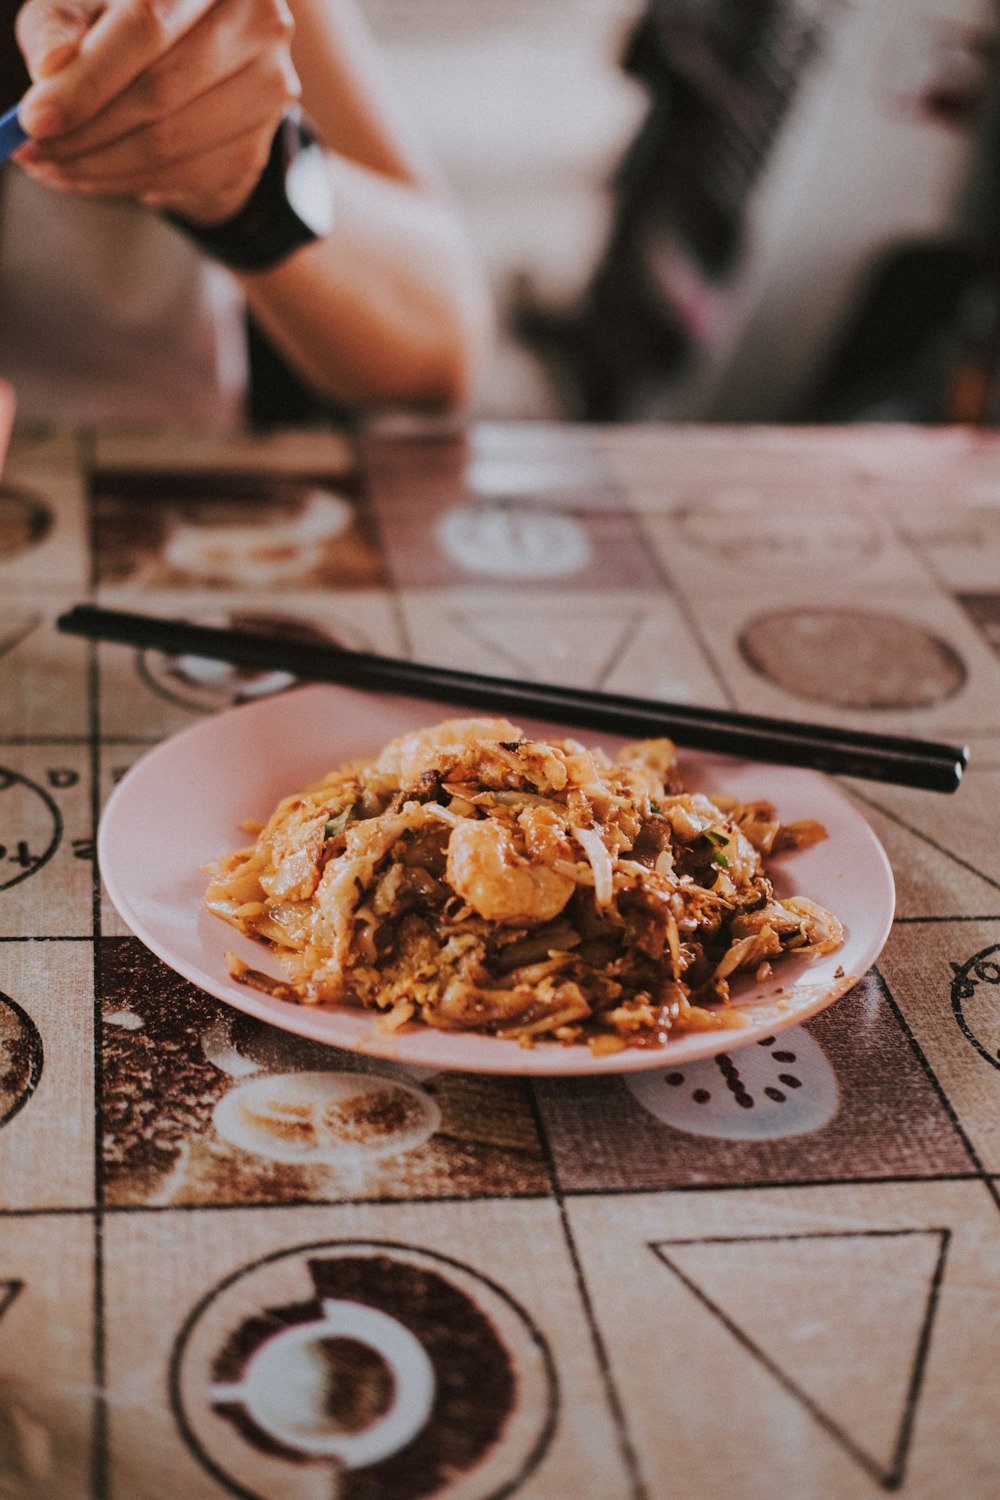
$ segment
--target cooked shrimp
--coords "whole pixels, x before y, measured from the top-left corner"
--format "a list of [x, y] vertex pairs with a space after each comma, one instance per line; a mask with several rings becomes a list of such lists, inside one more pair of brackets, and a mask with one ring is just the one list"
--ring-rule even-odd
[[559, 915], [577, 886], [573, 880], [548, 866], [532, 864], [517, 852], [511, 835], [499, 821], [488, 818], [480, 821], [464, 821], [452, 830], [447, 849], [447, 881], [454, 891], [485, 919], [498, 922], [544, 923]]

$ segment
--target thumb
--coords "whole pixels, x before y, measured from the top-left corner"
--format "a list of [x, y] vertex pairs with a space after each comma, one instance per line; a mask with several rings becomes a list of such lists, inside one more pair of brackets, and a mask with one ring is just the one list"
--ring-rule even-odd
[[28, 0], [18, 14], [14, 30], [32, 80], [37, 83], [58, 73], [76, 56], [81, 40], [106, 5], [91, 0]]

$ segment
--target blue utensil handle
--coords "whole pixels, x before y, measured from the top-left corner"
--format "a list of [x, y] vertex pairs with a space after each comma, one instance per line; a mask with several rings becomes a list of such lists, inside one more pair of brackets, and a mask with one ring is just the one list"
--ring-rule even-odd
[[0, 162], [6, 160], [15, 150], [29, 139], [29, 135], [20, 122], [18, 111], [20, 106], [18, 104], [0, 116]]

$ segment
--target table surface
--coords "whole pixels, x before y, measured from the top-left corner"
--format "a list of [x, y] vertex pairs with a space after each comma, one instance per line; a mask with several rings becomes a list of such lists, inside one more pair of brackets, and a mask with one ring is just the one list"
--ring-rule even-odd
[[[460, 437], [398, 429], [356, 440], [316, 432], [239, 440], [19, 434], [9, 456], [0, 502], [0, 1491], [14, 1500], [203, 1500], [233, 1494], [262, 1500], [715, 1497], [992, 1497], [1000, 1492], [1000, 1397], [996, 1345], [1000, 1259], [1000, 438], [967, 431], [567, 427], [485, 424]], [[118, 778], [156, 741], [282, 681], [58, 635], [54, 616], [83, 599], [214, 621], [265, 622], [356, 647], [480, 670], [968, 742], [971, 767], [954, 797], [855, 781], [842, 785], [884, 844], [898, 883], [896, 922], [878, 965], [827, 1012], [769, 1043], [669, 1074], [539, 1081], [397, 1071], [264, 1028], [193, 989], [145, 951], [102, 894], [93, 852], [101, 805]], [[225, 1125], [238, 1092], [265, 1078], [278, 1104], [291, 1076], [384, 1073], [408, 1099], [409, 1132], [390, 1155], [360, 1135], [308, 1160], [283, 1161], [273, 1113], [252, 1144]], [[393, 1407], [380, 1349], [391, 1347], [403, 1399]]]

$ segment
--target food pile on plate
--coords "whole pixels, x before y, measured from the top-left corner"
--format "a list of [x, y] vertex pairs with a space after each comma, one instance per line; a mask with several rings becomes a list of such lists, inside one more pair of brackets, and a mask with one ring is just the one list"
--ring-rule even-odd
[[834, 916], [801, 895], [776, 899], [764, 860], [826, 837], [816, 821], [781, 824], [770, 804], [684, 790], [670, 740], [637, 741], [610, 755], [571, 739], [535, 740], [504, 719], [452, 719], [392, 741], [375, 760], [346, 764], [309, 789], [284, 798], [265, 825], [247, 825], [256, 840], [212, 865], [207, 907], [275, 952], [287, 977], [279, 980], [228, 954], [232, 976], [291, 1003], [374, 1007], [389, 1030], [420, 1023], [445, 1030], [483, 1032], [533, 1045], [540, 1037], [567, 1045], [585, 1042], [598, 1056], [633, 1046], [662, 1046], [672, 1034], [743, 1025], [729, 988], [737, 975], [765, 981], [785, 956], [825, 954], [842, 944], [843, 930]]

